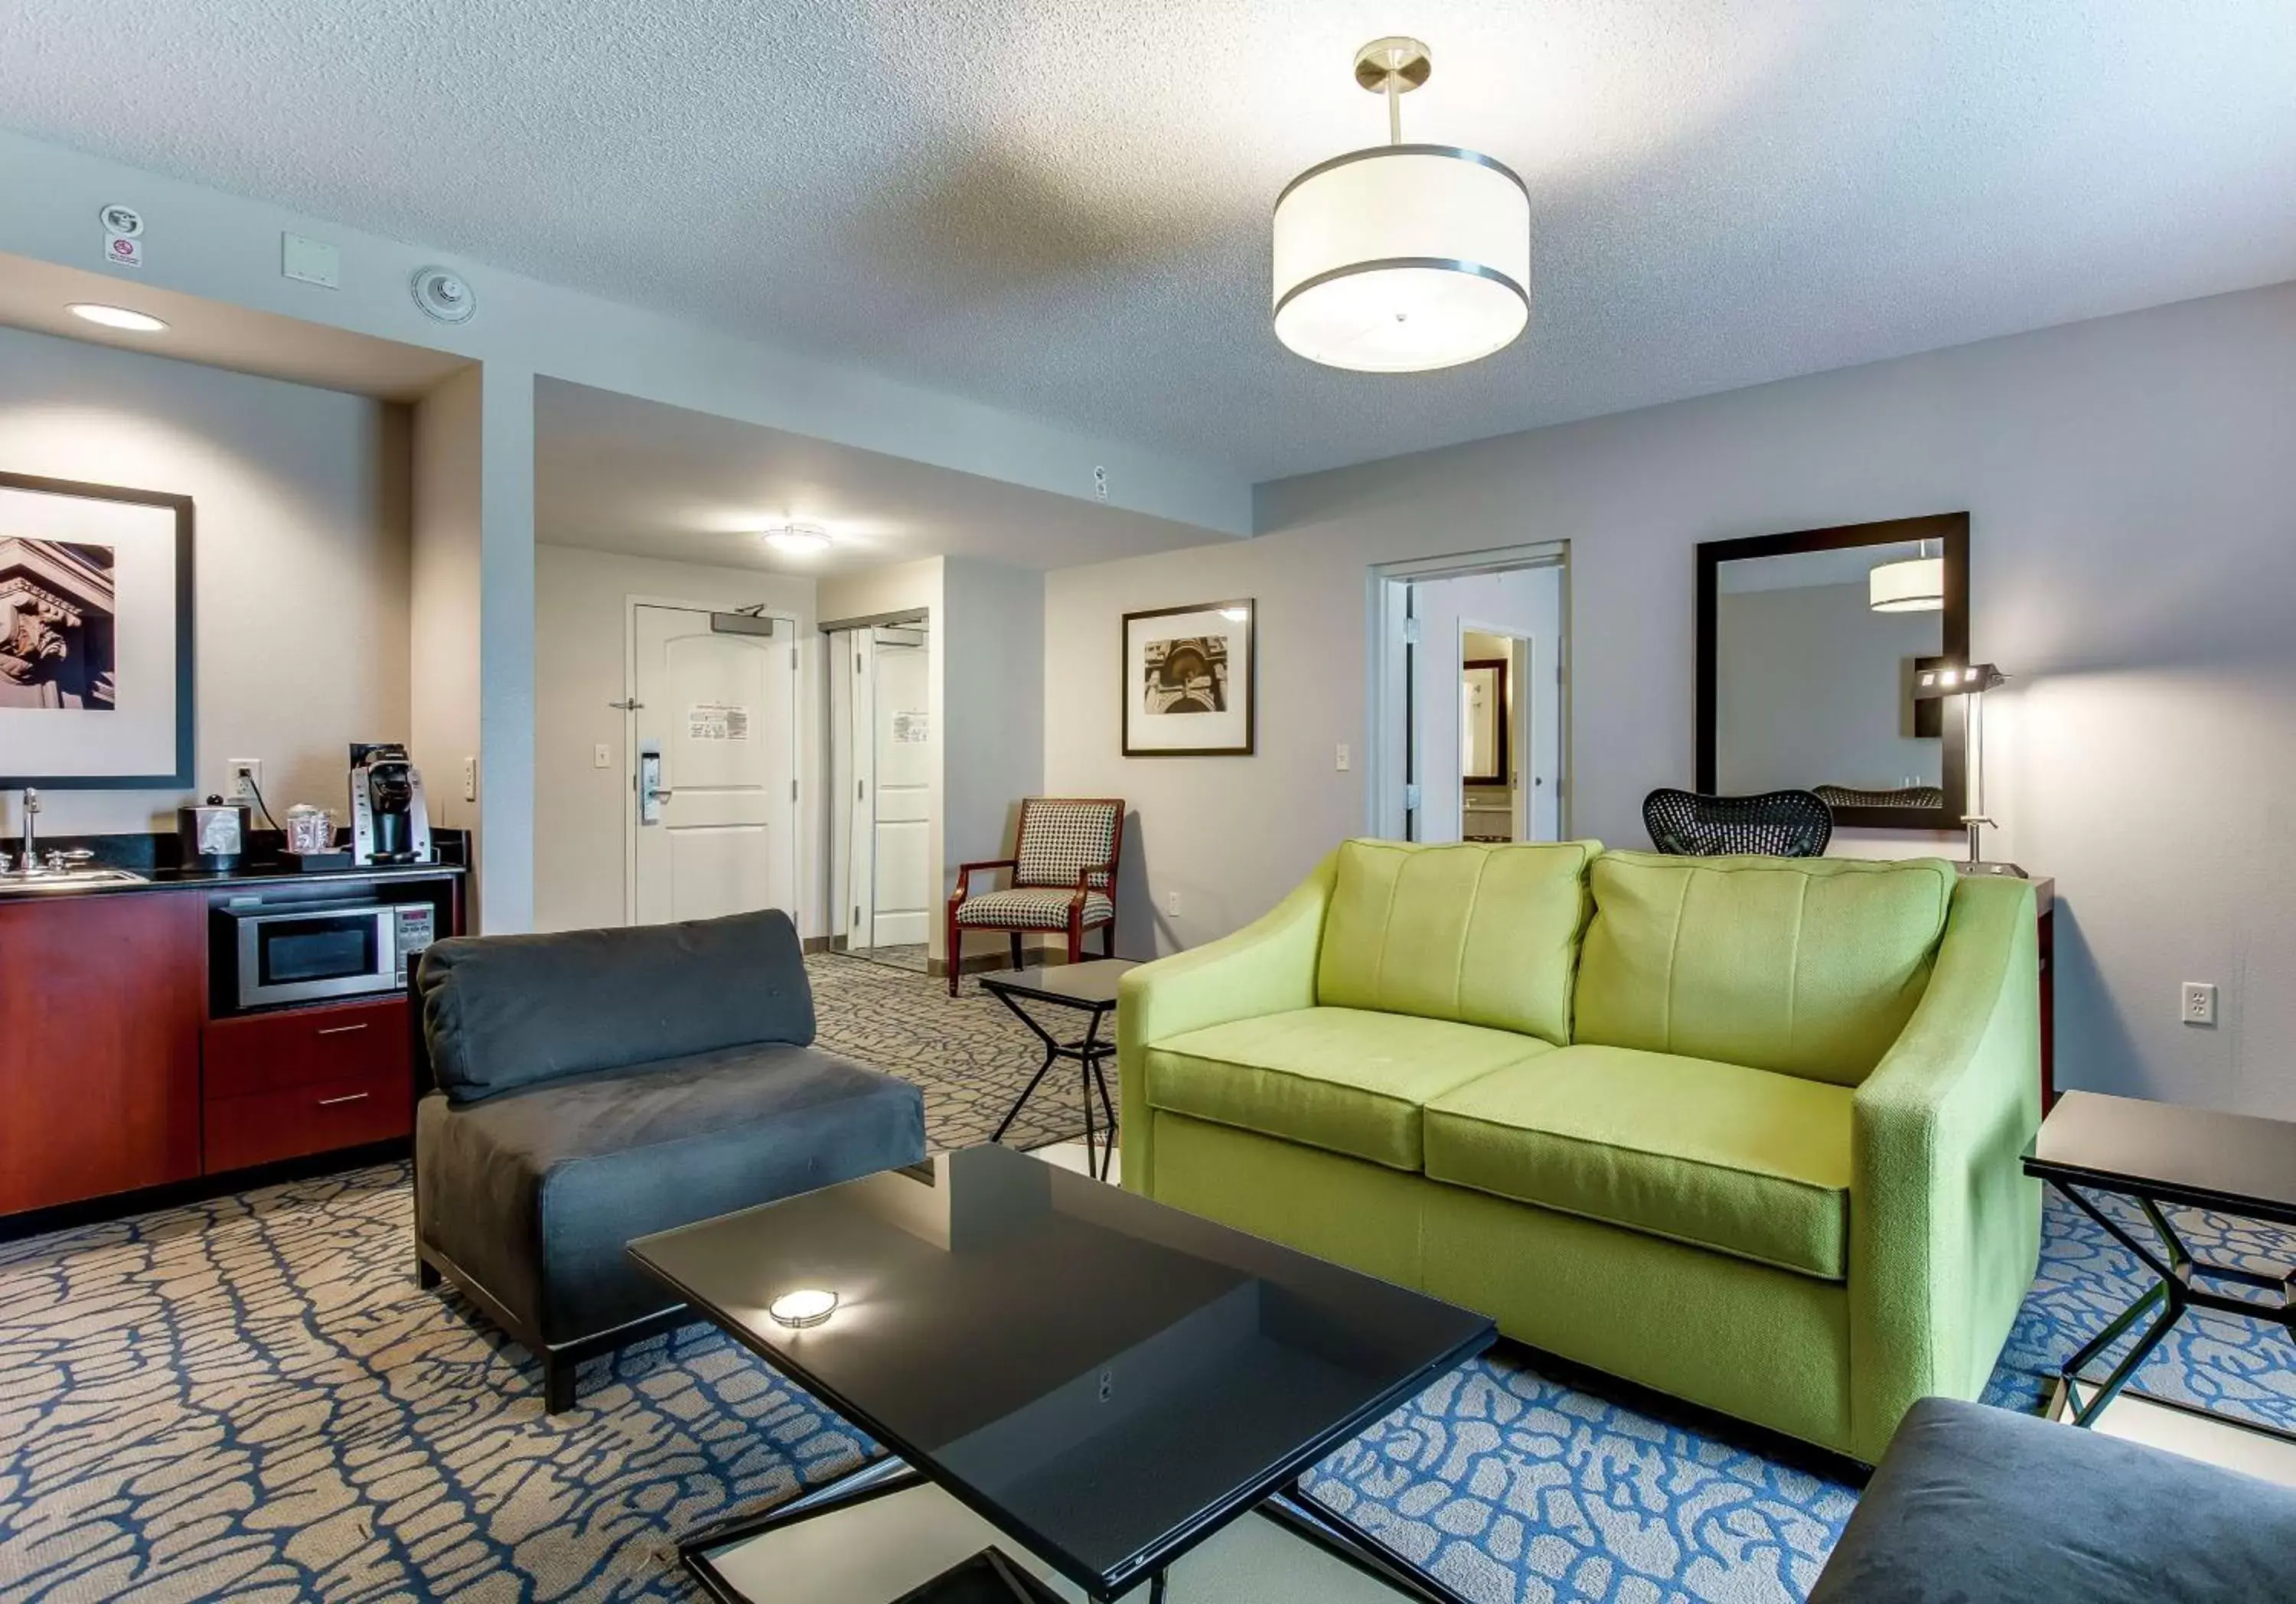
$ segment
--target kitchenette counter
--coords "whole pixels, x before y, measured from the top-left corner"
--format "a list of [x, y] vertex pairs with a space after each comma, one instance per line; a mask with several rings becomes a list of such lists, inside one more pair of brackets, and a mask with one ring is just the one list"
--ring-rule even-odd
[[[98, 880], [78, 885], [44, 885], [0, 872], [0, 899], [45, 901], [100, 896], [135, 895], [176, 889], [222, 890], [302, 885], [389, 882], [462, 876], [467, 873], [468, 839], [466, 831], [439, 830], [433, 832], [439, 861], [424, 863], [380, 863], [313, 870], [298, 869], [279, 852], [275, 832], [254, 831], [257, 850], [231, 870], [201, 869], [170, 861], [176, 842], [171, 835], [122, 835], [40, 838], [40, 850], [86, 851], [92, 855], [88, 868], [125, 871], [139, 879]], [[20, 841], [0, 839], [0, 848], [12, 861], [20, 850]]]

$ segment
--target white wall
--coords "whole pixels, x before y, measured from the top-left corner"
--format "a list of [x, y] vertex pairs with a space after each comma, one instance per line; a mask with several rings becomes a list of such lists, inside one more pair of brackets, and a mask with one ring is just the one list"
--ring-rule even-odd
[[[0, 328], [0, 470], [185, 494], [194, 498], [196, 591], [196, 785], [192, 790], [53, 790], [44, 795], [43, 831], [57, 834], [173, 831], [176, 806], [225, 786], [228, 757], [260, 757], [273, 813], [306, 799], [344, 814], [349, 741], [406, 738], [408, 732], [408, 420], [405, 407], [37, 334]], [[0, 834], [21, 829], [12, 793]]]
[[[1693, 546], [1697, 541], [1966, 509], [1972, 513], [1973, 649], [2019, 678], [1990, 703], [1999, 852], [2056, 879], [2060, 1083], [2285, 1116], [2296, 1109], [2296, 286], [2279, 286], [1989, 342], [1263, 487], [1264, 536], [1248, 544], [1054, 572], [1046, 598], [1047, 787], [1128, 795], [1141, 811], [1144, 851], [1126, 912], [1136, 931], [1146, 923], [1145, 888], [1184, 894], [1168, 938], [1200, 942], [1264, 910], [1334, 840], [1362, 827], [1365, 801], [1357, 776], [1332, 773], [1332, 743], [1363, 735], [1365, 568], [1378, 561], [1554, 538], [1570, 539], [1574, 831], [1640, 845], [1639, 800], [1653, 786], [1687, 781], [1693, 758]], [[1124, 610], [1256, 593], [1260, 598], [1260, 756], [1252, 759], [1123, 760], [1117, 756], [1116, 619]], [[2221, 985], [2218, 1027], [2177, 1023], [2177, 985], [2188, 978]]]
[[1940, 613], [1875, 613], [1866, 583], [1723, 593], [1717, 596], [1718, 675], [1718, 790], [1729, 795], [1830, 784], [1866, 790], [1891, 790], [1912, 783], [1941, 783], [1942, 741], [1911, 734], [1910, 661], [1941, 651]]
[[[800, 885], [815, 888], [821, 872], [822, 814], [819, 636], [815, 627], [815, 582], [810, 578], [663, 561], [546, 544], [536, 548], [535, 927], [545, 930], [608, 927], [626, 923], [624, 863], [630, 773], [627, 714], [609, 705], [626, 699], [627, 607], [632, 598], [683, 602], [725, 611], [762, 602], [770, 615], [795, 618], [800, 658], [798, 695]], [[814, 894], [800, 910], [801, 934], [821, 934], [824, 898]], [[610, 749], [611, 767], [596, 768], [593, 751], [602, 742]]]

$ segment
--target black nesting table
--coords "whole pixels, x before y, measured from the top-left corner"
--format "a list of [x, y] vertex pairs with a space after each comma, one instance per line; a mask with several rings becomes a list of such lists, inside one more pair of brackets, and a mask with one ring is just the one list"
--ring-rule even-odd
[[[734, 1546], [766, 1538], [834, 1544], [824, 1527], [793, 1534], [798, 1522], [871, 1518], [859, 1505], [928, 1483], [1094, 1600], [1164, 1598], [1166, 1568], [1199, 1543], [1254, 1510], [1392, 1592], [1429, 1604], [1465, 1604], [1459, 1595], [1299, 1490], [1303, 1473], [1496, 1338], [1489, 1319], [1138, 1197], [1024, 1153], [991, 1144], [636, 1240], [627, 1251], [676, 1294], [889, 1451], [888, 1456], [775, 1509], [706, 1526], [679, 1542], [684, 1562], [718, 1600], [743, 1599], [721, 1563]], [[791, 1328], [769, 1311], [798, 1289], [836, 1294], [836, 1308], [819, 1324]], [[971, 1582], [988, 1586], [996, 1565], [983, 1560]]]
[[[2296, 1124], [2082, 1092], [2067, 1092], [2047, 1114], [2024, 1168], [2060, 1192], [2134, 1255], [2158, 1278], [2155, 1284], [2066, 1362], [2056, 1379], [2047, 1412], [2087, 1427], [2123, 1389], [2153, 1403], [2276, 1436], [2287, 1433], [2129, 1387], [2137, 1369], [2190, 1308], [2235, 1314], [2275, 1324], [2296, 1338], [2296, 1270], [2273, 1273], [2195, 1258], [2162, 1210], [2164, 1206], [2187, 1207], [2231, 1216], [2296, 1228]], [[2119, 1363], [2100, 1381], [2082, 1372], [2149, 1314], [2152, 1322]], [[2149, 1245], [2095, 1202], [2096, 1195], [2117, 1196], [2136, 1205], [2156, 1240]], [[2276, 1301], [2236, 1297], [2217, 1287], [2239, 1287], [2277, 1295]]]
[[[995, 996], [1036, 1035], [1046, 1049], [1043, 1065], [1004, 1116], [990, 1140], [998, 1143], [1056, 1062], [1065, 1059], [1078, 1064], [1082, 1076], [1086, 1158], [1095, 1177], [1106, 1180], [1115, 1148], [1117, 1117], [1104, 1075], [1103, 1063], [1116, 1053], [1116, 1043], [1102, 1036], [1103, 1026], [1116, 1011], [1120, 978], [1137, 965], [1137, 961], [1111, 958], [1063, 965], [1038, 966], [980, 975], [980, 988]], [[1083, 1015], [1081, 1036], [1049, 1029], [1027, 1004]], [[1094, 1102], [1095, 1089], [1104, 1123], [1104, 1137], [1095, 1121]], [[1096, 1165], [1093, 1155], [1096, 1138], [1101, 1143]]]

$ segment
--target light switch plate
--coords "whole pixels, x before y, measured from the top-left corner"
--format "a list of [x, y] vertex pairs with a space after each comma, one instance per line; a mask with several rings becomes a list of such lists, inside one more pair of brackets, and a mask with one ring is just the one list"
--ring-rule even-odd
[[462, 796], [464, 802], [476, 802], [478, 798], [478, 786], [479, 759], [474, 756], [464, 757], [462, 765]]
[[594, 745], [593, 757], [594, 767], [599, 769], [606, 769], [611, 767], [611, 756], [610, 743], [599, 742]]
[[1335, 771], [1340, 772], [1346, 772], [1350, 769], [1351, 758], [1350, 747], [1346, 743], [1338, 743], [1336, 747], [1335, 762]]
[[284, 277], [327, 288], [339, 288], [340, 281], [340, 250], [335, 245], [288, 233], [282, 234], [282, 273]]

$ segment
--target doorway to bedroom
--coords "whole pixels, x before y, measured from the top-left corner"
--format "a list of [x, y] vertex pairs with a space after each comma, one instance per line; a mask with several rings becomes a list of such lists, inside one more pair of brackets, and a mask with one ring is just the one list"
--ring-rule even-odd
[[1568, 632], [1568, 549], [1563, 542], [1379, 566], [1372, 573], [1371, 828], [1381, 838], [1419, 841], [1549, 841], [1565, 839], [1569, 829]]

